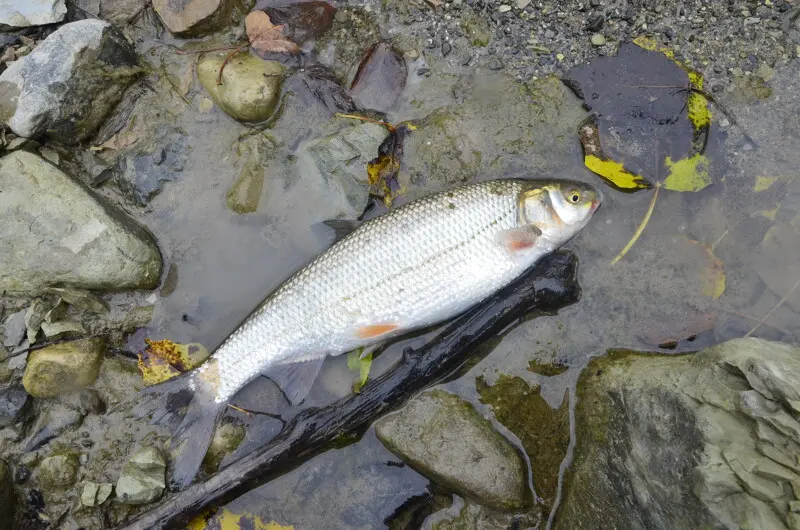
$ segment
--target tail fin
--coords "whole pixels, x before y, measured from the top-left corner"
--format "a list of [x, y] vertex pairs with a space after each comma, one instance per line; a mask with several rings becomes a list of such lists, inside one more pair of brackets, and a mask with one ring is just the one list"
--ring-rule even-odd
[[170, 451], [173, 463], [173, 470], [169, 484], [171, 490], [177, 491], [183, 489], [191, 483], [198, 471], [209, 447], [216, 425], [226, 406], [224, 402], [217, 402], [207, 385], [198, 384], [189, 404], [182, 421], [172, 436]]

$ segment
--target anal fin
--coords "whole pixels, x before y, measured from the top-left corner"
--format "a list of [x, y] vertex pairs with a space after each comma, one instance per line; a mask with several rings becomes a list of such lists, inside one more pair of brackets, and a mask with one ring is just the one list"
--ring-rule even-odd
[[310, 391], [314, 382], [317, 377], [324, 362], [325, 356], [308, 360], [271, 366], [264, 371], [264, 375], [269, 378], [278, 385], [292, 406], [296, 406], [303, 401]]

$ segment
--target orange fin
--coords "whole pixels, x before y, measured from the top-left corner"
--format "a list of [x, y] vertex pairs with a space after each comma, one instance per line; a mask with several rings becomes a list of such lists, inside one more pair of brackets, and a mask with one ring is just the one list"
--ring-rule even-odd
[[369, 339], [378, 337], [389, 333], [399, 328], [399, 324], [390, 322], [388, 323], [383, 323], [364, 326], [357, 328], [355, 335], [360, 339]]
[[533, 225], [530, 225], [522, 227], [503, 230], [499, 232], [495, 235], [495, 241], [512, 254], [516, 252], [531, 248], [536, 244], [536, 240], [542, 233], [540, 229]]

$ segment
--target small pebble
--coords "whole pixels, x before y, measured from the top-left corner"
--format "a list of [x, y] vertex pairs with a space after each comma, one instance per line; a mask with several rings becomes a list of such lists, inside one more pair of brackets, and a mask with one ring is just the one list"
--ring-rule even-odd
[[501, 13], [504, 13], [509, 11], [512, 9], [511, 6], [503, 4], [498, 7], [498, 11]]
[[591, 41], [592, 45], [597, 46], [602, 46], [606, 44], [606, 40], [604, 36], [602, 34], [596, 33], [591, 36]]
[[448, 42], [444, 42], [442, 46], [442, 54], [443, 56], [447, 56], [451, 51], [452, 50], [452, 46]]
[[501, 70], [504, 66], [501, 60], [495, 57], [491, 59], [488, 65], [489, 69], [494, 71]]
[[519, 9], [523, 9], [527, 7], [531, 2], [531, 0], [517, 0], [517, 8]]
[[25, 466], [19, 466], [16, 470], [14, 476], [14, 482], [17, 484], [21, 484], [27, 481], [31, 473], [29, 468]]

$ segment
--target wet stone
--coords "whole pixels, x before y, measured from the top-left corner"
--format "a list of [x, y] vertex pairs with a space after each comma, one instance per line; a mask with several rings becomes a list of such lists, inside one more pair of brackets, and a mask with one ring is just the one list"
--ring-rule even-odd
[[0, 428], [9, 426], [24, 421], [30, 412], [31, 406], [28, 393], [21, 386], [14, 386], [0, 389]]
[[92, 507], [101, 505], [108, 499], [113, 489], [113, 485], [110, 483], [98, 483], [87, 481], [83, 483], [80, 501], [83, 506]]
[[63, 20], [67, 12], [65, 0], [5, 0], [0, 5], [0, 30], [58, 23]]
[[131, 83], [136, 72], [137, 58], [134, 49], [118, 30], [106, 22], [94, 19], [87, 19], [66, 24], [50, 35], [28, 55], [12, 63], [0, 76], [0, 117], [17, 135], [28, 138], [43, 136], [54, 137], [62, 142], [72, 144], [80, 142], [91, 136], [119, 101], [126, 87]]
[[401, 412], [381, 419], [375, 425], [375, 433], [384, 445], [416, 470], [436, 482], [482, 504], [499, 509], [513, 510], [522, 508], [531, 501], [527, 488], [527, 471], [520, 455], [510, 442], [495, 431], [491, 423], [479, 415], [472, 405], [458, 397], [443, 391], [431, 391], [423, 394], [412, 400]]
[[76, 479], [78, 468], [78, 461], [74, 454], [63, 454], [44, 458], [37, 468], [36, 477], [40, 485], [46, 489], [58, 489], [65, 488], [72, 485]]
[[124, 193], [135, 203], [141, 206], [147, 205], [162, 189], [164, 183], [179, 179], [189, 155], [190, 149], [186, 135], [169, 126], [161, 125], [152, 134], [154, 138], [151, 150], [132, 153], [120, 159], [118, 163], [119, 169], [116, 180], [120, 190]]
[[82, 388], [91, 385], [97, 377], [106, 349], [104, 341], [100, 339], [86, 339], [53, 345], [30, 353], [25, 371], [23, 375], [23, 384], [28, 393], [35, 397], [52, 397], [62, 393]]
[[181, 37], [197, 37], [205, 35], [226, 26], [231, 22], [230, 18], [234, 0], [184, 0], [180, 1], [168, 0], [152, 0], [153, 7], [160, 18], [173, 35]]
[[157, 500], [162, 494], [166, 486], [165, 479], [166, 462], [162, 453], [156, 448], [143, 447], [136, 451], [124, 466], [115, 488], [117, 499], [121, 502], [127, 504], [146, 504]]

